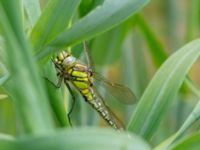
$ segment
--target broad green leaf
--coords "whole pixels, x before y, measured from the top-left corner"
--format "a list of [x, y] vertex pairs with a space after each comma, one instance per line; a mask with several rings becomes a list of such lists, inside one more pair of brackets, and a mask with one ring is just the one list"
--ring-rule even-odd
[[150, 139], [157, 128], [160, 122], [166, 111], [170, 106], [175, 95], [177, 94], [178, 90], [183, 82], [187, 73], [200, 54], [200, 41], [199, 39], [189, 43], [179, 50], [165, 61], [149, 84], [141, 98], [131, 119], [129, 123], [128, 130], [136, 133], [147, 139]]
[[34, 27], [31, 33], [30, 37], [34, 51], [37, 53], [46, 43], [53, 39], [61, 32], [67, 27], [76, 9], [80, 2], [80, 0], [52, 0], [50, 1], [49, 1], [46, 7], [42, 13], [42, 14]]
[[4, 149], [5, 150], [24, 149], [30, 149], [45, 150], [43, 149], [53, 150], [57, 149], [62, 150], [67, 150], [65, 149], [74, 150], [150, 150], [150, 147], [142, 140], [138, 137], [137, 136], [123, 133], [117, 132], [113, 130], [98, 129], [94, 129], [90, 128], [91, 129], [86, 129], [66, 130], [62, 130], [53, 134], [51, 132], [48, 136], [38, 137], [27, 137], [23, 139], [14, 141], [8, 140], [0, 141], [0, 147]]
[[13, 0], [4, 0], [0, 2], [0, 26], [2, 30], [5, 41], [6, 64], [8, 71], [11, 75], [11, 79], [6, 83], [5, 87], [7, 91], [12, 97], [14, 101], [16, 108], [16, 113], [20, 117], [16, 119], [20, 124], [23, 131], [27, 133], [38, 134], [42, 134], [51, 131], [53, 128], [53, 123], [50, 111], [48, 106], [46, 94], [44, 89], [41, 83], [41, 78], [36, 68], [36, 64], [34, 63], [34, 59], [31, 55], [31, 49], [24, 35], [22, 25], [22, 20], [20, 12], [20, 5], [19, 0], [11, 1]]
[[24, 7], [27, 13], [29, 21], [30, 21], [31, 26], [35, 26], [34, 25], [38, 19], [41, 13], [39, 0], [22, 0], [24, 5]]
[[198, 150], [200, 146], [200, 141], [199, 143], [200, 139], [200, 134], [199, 132], [197, 133], [192, 135], [186, 139], [182, 141], [176, 145], [172, 148], [170, 149], [173, 150]]
[[[143, 6], [149, 2], [149, 0], [105, 0], [103, 4], [102, 5], [97, 7], [94, 10], [71, 26], [71, 28], [67, 29], [56, 37], [56, 39], [48, 43], [50, 46], [58, 48], [64, 47], [77, 43], [81, 41], [95, 36], [100, 33], [104, 32], [110, 29], [119, 24], [126, 19], [143, 7]], [[45, 53], [49, 53], [51, 51], [45, 50]]]

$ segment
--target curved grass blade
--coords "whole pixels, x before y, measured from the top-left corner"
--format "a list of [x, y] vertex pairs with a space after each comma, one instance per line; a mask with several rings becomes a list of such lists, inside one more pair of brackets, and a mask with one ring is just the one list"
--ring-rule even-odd
[[[1, 86], [8, 80], [10, 75], [9, 74], [5, 66], [0, 62], [0, 86]], [[4, 55], [3, 57], [5, 57]]]
[[173, 55], [167, 59], [165, 63], [161, 66], [159, 70], [151, 81], [141, 98], [131, 119], [129, 123], [128, 130], [136, 133], [147, 139], [150, 139], [158, 126], [162, 118], [166, 111], [169, 107], [175, 95], [177, 94], [178, 90], [183, 82], [187, 73], [200, 54], [200, 39], [191, 42], [179, 50]]
[[[59, 126], [64, 127], [69, 127], [70, 125], [69, 121], [67, 117], [67, 112], [65, 108], [65, 102], [63, 96], [62, 97], [63, 93], [61, 92], [61, 88], [58, 89], [46, 80], [45, 83], [48, 95], [48, 98], [53, 111], [58, 122]], [[57, 78], [55, 70], [53, 69], [54, 67], [52, 63], [49, 63], [45, 66], [44, 71], [44, 76], [48, 78], [50, 81], [55, 82], [56, 85], [57, 83]]]
[[[155, 150], [165, 149], [171, 146], [175, 141], [180, 140], [180, 138], [192, 125], [200, 119], [200, 102], [198, 102], [195, 107], [186, 120], [176, 133], [171, 136], [163, 142], [157, 146], [154, 150]], [[200, 90], [198, 86], [193, 83], [191, 79], [187, 78], [185, 81], [193, 93], [199, 98], [200, 98]]]
[[29, 21], [31, 25], [31, 26], [35, 26], [34, 25], [38, 19], [41, 13], [39, 0], [24, 0], [22, 1], [25, 9], [27, 13]]
[[[130, 16], [134, 13], [135, 13], [140, 9], [146, 4], [150, 1], [148, 0], [107, 0], [100, 6], [99, 6], [87, 15], [81, 19], [73, 25], [68, 29], [63, 32], [56, 37], [56, 39], [48, 43], [51, 47], [63, 48], [64, 47], [74, 44], [86, 39], [93, 37], [98, 34], [106, 31], [119, 24]], [[50, 51], [45, 50], [45, 53], [49, 53]]]
[[142, 140], [138, 137], [134, 135], [131, 135], [120, 132], [117, 132], [113, 130], [97, 129], [93, 129], [89, 128], [91, 129], [86, 129], [66, 130], [62, 130], [53, 134], [49, 134], [48, 136], [38, 137], [27, 137], [23, 139], [14, 141], [8, 140], [0, 141], [0, 147], [5, 150], [24, 149], [30, 149], [45, 150], [43, 149], [53, 150], [57, 149], [62, 150], [67, 150], [65, 149], [74, 150], [150, 150], [150, 147]]
[[7, 74], [1, 77], [0, 78], [0, 86], [2, 86], [9, 78], [9, 74]]
[[167, 58], [167, 55], [162, 46], [161, 43], [156, 36], [149, 25], [148, 25], [143, 16], [142, 16], [138, 14], [137, 14], [134, 19], [136, 20], [134, 20], [137, 25], [137, 27], [141, 30], [143, 35], [144, 35], [144, 39], [145, 38], [148, 45], [151, 56], [154, 63], [158, 68]]
[[10, 0], [0, 1], [0, 26], [2, 30], [5, 41], [6, 49], [5, 48], [6, 58], [6, 63], [8, 71], [12, 76], [10, 80], [6, 83], [5, 87], [8, 92], [12, 97], [14, 101], [18, 115], [17, 119], [20, 123], [21, 127], [21, 133], [19, 130], [19, 134], [23, 134], [23, 132], [27, 133], [36, 134], [43, 134], [53, 130], [53, 120], [50, 115], [51, 114], [48, 105], [46, 94], [40, 79], [33, 57], [31, 57], [31, 49], [24, 34], [22, 27], [22, 20], [20, 12], [20, 4], [19, 0], [14, 1]]
[[91, 48], [91, 55], [94, 61], [95, 65], [98, 65], [103, 66], [108, 64], [112, 64], [114, 62], [119, 58], [121, 54], [122, 44], [129, 30], [130, 25], [130, 21], [125, 21], [125, 22], [109, 31], [102, 34], [96, 37], [95, 38]]
[[30, 37], [32, 44], [33, 48], [36, 53], [39, 52], [44, 45], [46, 43], [53, 39], [61, 32], [67, 27], [76, 9], [80, 2], [80, 0], [51, 0], [53, 1], [49, 1], [41, 16], [40, 17], [35, 26], [34, 26], [32, 31]]
[[177, 141], [187, 130], [188, 129], [196, 122], [200, 119], [200, 102], [198, 102], [196, 106], [190, 114], [189, 116], [177, 132], [162, 143], [157, 147], [156, 146], [155, 150], [165, 149], [169, 148], [172, 144], [173, 143]]
[[200, 14], [200, 1], [198, 0], [192, 0], [190, 4], [189, 2], [189, 12], [188, 16], [191, 16], [187, 18], [187, 37], [186, 37], [188, 41], [194, 39], [196, 37], [198, 37], [200, 21], [199, 22]]
[[170, 149], [173, 150], [195, 150], [199, 149], [200, 145], [200, 132], [197, 133], [192, 135], [186, 139], [182, 141], [178, 144], [176, 145], [172, 148]]

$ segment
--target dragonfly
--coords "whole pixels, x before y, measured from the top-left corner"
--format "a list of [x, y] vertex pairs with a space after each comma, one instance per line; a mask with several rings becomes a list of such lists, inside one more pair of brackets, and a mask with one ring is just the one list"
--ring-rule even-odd
[[110, 93], [119, 100], [123, 101], [124, 103], [131, 104], [137, 99], [136, 97], [131, 90], [127, 87], [120, 84], [111, 82], [100, 74], [96, 73], [93, 64], [93, 62], [89, 53], [89, 50], [87, 45], [85, 41], [83, 44], [87, 62], [86, 64], [81, 61], [80, 60], [75, 58], [73, 55], [66, 51], [62, 51], [57, 54], [57, 56], [51, 59], [54, 64], [55, 67], [57, 72], [58, 82], [56, 86], [59, 87], [61, 86], [62, 82], [64, 82], [72, 96], [73, 99], [75, 99], [72, 92], [72, 86], [79, 91], [79, 93], [83, 96], [84, 100], [94, 108], [107, 123], [109, 125], [113, 128], [119, 130], [117, 129], [122, 130], [124, 129], [124, 125], [122, 123], [106, 104], [103, 98], [99, 93], [94, 83], [97, 81], [101, 83], [105, 86], [109, 93]]

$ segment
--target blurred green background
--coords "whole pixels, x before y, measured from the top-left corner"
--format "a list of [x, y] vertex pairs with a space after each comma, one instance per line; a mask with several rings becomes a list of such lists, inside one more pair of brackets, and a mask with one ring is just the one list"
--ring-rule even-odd
[[[163, 62], [173, 53], [188, 42], [199, 37], [200, 33], [200, 4], [199, 0], [170, 0], [164, 1], [156, 0], [152, 0], [141, 10], [137, 14], [133, 15], [120, 24], [107, 31], [87, 40], [88, 44], [96, 70], [112, 81], [124, 84], [132, 90], [138, 98], [140, 98], [151, 80]], [[174, 133], [178, 130], [194, 107], [198, 99], [190, 89], [187, 84], [183, 84], [175, 98], [172, 105], [168, 110], [151, 141], [152, 145], [156, 145]], [[18, 118], [18, 113], [11, 97], [1, 85], [0, 92], [0, 133], [15, 135], [20, 131], [20, 124]], [[75, 107], [71, 116], [73, 126], [107, 126], [104, 122], [93, 109], [86, 104], [79, 94], [76, 94], [77, 100]], [[105, 94], [105, 101], [123, 122], [127, 124], [136, 105], [127, 106], [112, 100], [106, 100], [109, 96]], [[101, 0], [83, 0], [76, 11], [74, 16], [70, 22], [72, 25], [80, 18], [84, 17], [92, 10], [104, 2]], [[56, 82], [55, 71], [50, 61], [50, 56], [56, 54], [55, 50], [50, 52], [38, 62], [40, 77], [47, 76], [52, 80]], [[48, 90], [44, 91], [52, 98], [51, 92], [57, 94], [56, 98], [60, 99], [60, 104], [63, 104], [63, 110], [68, 111], [69, 94], [67, 90], [64, 86], [59, 90], [52, 88], [47, 82], [41, 81], [45, 83]], [[188, 74], [194, 85], [200, 86], [200, 60], [197, 60]], [[82, 60], [83, 50], [82, 43], [78, 42], [69, 48], [74, 55]], [[27, 36], [31, 34], [32, 26], [27, 13], [23, 8], [24, 13], [23, 24]], [[62, 118], [57, 118], [51, 107], [52, 115], [54, 119], [56, 127], [64, 127], [68, 122]], [[199, 130], [199, 122], [196, 122], [186, 134]], [[41, 12], [47, 4], [47, 0], [40, 0]], [[0, 77], [6, 73], [0, 69]], [[61, 114], [67, 114], [66, 112], [60, 111]], [[4, 40], [0, 39], [0, 43]], [[4, 53], [0, 50], [2, 55]]]

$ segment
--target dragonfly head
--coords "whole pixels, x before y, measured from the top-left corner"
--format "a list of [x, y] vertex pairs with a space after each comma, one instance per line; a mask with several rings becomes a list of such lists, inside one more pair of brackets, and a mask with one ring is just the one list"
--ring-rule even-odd
[[62, 68], [64, 65], [64, 67], [69, 66], [69, 67], [73, 65], [76, 61], [76, 58], [72, 56], [72, 55], [65, 51], [61, 51], [54, 59], [53, 57], [53, 61], [56, 67], [58, 68]]

